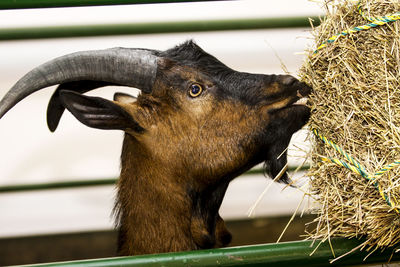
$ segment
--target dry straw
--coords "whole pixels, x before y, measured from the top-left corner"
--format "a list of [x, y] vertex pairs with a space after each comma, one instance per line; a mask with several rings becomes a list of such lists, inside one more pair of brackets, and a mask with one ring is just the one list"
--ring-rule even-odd
[[309, 101], [312, 109], [310, 128], [316, 131], [312, 139], [311, 168], [309, 174], [311, 178], [311, 194], [318, 204], [317, 219], [309, 227], [308, 236], [313, 239], [329, 240], [331, 237], [364, 238], [363, 246], [369, 250], [399, 245], [400, 235], [400, 167], [397, 167], [400, 159], [400, 20], [400, 0], [364, 0], [360, 2], [341, 0], [343, 1], [326, 1], [324, 5], [327, 13], [320, 26], [313, 29], [315, 43], [299, 73], [302, 80], [314, 89]]

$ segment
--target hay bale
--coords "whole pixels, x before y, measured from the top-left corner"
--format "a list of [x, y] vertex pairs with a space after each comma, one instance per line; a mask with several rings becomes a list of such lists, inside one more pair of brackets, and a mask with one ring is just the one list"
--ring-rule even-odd
[[[309, 174], [311, 178], [311, 194], [319, 204], [315, 229], [308, 233], [311, 238], [327, 239], [331, 237], [366, 238], [364, 245], [368, 249], [396, 245], [400, 240], [400, 215], [397, 211], [400, 207], [400, 167], [394, 165], [393, 169], [379, 176], [373, 176], [381, 168], [400, 159], [400, 21], [392, 22], [385, 25], [339, 37], [315, 53], [315, 48], [333, 36], [346, 30], [370, 23], [361, 16], [354, 1], [326, 1], [327, 14], [320, 26], [312, 30], [315, 40], [315, 47], [311, 50], [299, 74], [302, 80], [313, 87], [314, 91], [310, 97], [312, 112], [309, 128], [317, 130], [358, 161], [364, 168], [369, 177], [365, 177], [330, 161], [321, 161], [321, 157], [340, 159], [350, 165], [354, 165], [336, 150], [325, 144], [317, 137], [313, 136], [312, 160]], [[360, 7], [368, 17], [379, 17], [400, 12], [400, 2], [396, 0], [363, 0]]]

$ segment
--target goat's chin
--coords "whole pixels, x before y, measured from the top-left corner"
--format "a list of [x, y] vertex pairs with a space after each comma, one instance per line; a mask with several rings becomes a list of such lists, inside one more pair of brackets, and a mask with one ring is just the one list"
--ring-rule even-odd
[[265, 174], [273, 179], [279, 177], [278, 181], [286, 183], [291, 182], [285, 170], [287, 163], [287, 149], [293, 134], [302, 128], [307, 122], [310, 116], [310, 109], [303, 105], [294, 104], [280, 110], [275, 113], [272, 119], [273, 123], [268, 128], [266, 134], [266, 139], [269, 140], [264, 152], [264, 166]]
[[[273, 179], [277, 178], [279, 179], [276, 181], [281, 182], [288, 184], [290, 182], [290, 178], [288, 177], [287, 172], [283, 169], [285, 168], [287, 163], [287, 158], [285, 154], [283, 157], [282, 155], [282, 159], [272, 160], [265, 160], [264, 163], [264, 173], [265, 175], [270, 177]], [[279, 178], [278, 178], [278, 174], [281, 177]]]

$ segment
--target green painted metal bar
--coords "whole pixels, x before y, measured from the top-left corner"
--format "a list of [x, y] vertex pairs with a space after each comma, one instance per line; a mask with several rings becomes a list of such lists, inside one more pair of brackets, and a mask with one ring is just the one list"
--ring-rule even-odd
[[[33, 39], [56, 38], [78, 37], [99, 36], [124, 35], [143, 34], [179, 33], [184, 32], [201, 32], [218, 31], [241, 30], [265, 29], [280, 28], [288, 28], [309, 27], [309, 17], [281, 17], [279, 18], [266, 18], [244, 19], [230, 19], [218, 20], [196, 21], [162, 22], [141, 23], [119, 24], [64, 26], [34, 27], [20, 28], [6, 28], [0, 29], [0, 40], [22, 40]], [[315, 16], [314, 21], [320, 21]]]
[[115, 5], [140, 4], [145, 4], [168, 3], [173, 3], [196, 2], [221, 1], [227, 1], [225, 0], [0, 0], [0, 9], [17, 9], [40, 8], [68, 7], [94, 6]]
[[108, 185], [112, 185], [116, 183], [117, 179], [115, 178], [110, 178], [106, 179], [87, 180], [67, 181], [58, 182], [42, 183], [28, 184], [14, 185], [8, 185], [0, 186], [0, 193], [11, 193], [31, 191], [45, 190], [58, 189], [67, 189], [85, 187], [99, 186]]
[[[312, 246], [312, 241], [297, 241], [284, 243], [248, 246], [184, 252], [136, 256], [78, 261], [45, 264], [31, 265], [38, 267], [46, 267], [57, 266], [61, 267], [84, 266], [90, 267], [121, 266], [134, 266], [149, 267], [160, 266], [169, 267], [190, 266], [194, 267], [199, 266], [205, 267], [218, 266], [278, 266], [282, 267], [287, 266], [342, 266], [360, 264], [383, 263], [388, 261], [392, 254], [392, 250], [388, 249], [381, 253], [374, 253], [364, 260], [368, 253], [357, 251], [331, 264], [329, 260], [333, 259], [331, 249], [328, 242], [323, 243], [312, 256], [310, 256], [316, 245]], [[360, 244], [358, 240], [336, 239], [332, 239], [332, 246], [337, 257], [348, 252]], [[400, 255], [394, 254], [391, 262], [400, 260]]]
[[[104, 179], [82, 180], [72, 181], [68, 181], [45, 183], [26, 184], [16, 185], [6, 185], [0, 186], [0, 193], [12, 193], [30, 191], [46, 190], [61, 189], [67, 189], [85, 187], [102, 186], [107, 185], [111, 185], [116, 184], [117, 178], [106, 178]], [[264, 173], [263, 169], [255, 168], [243, 174], [244, 175], [255, 175]], [[301, 171], [307, 170], [310, 166], [304, 166], [299, 169]], [[297, 169], [297, 167], [289, 167], [288, 170], [289, 172]]]

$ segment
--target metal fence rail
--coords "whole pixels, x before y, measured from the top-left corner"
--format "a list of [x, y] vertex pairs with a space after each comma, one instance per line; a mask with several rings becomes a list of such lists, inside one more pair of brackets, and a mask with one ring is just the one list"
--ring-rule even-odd
[[[44, 183], [25, 184], [5, 185], [0, 186], [0, 193], [12, 193], [28, 191], [48, 190], [57, 189], [65, 189], [86, 187], [99, 186], [110, 185], [114, 185], [118, 178], [104, 178], [102, 179], [79, 180], [71, 181], [64, 181]], [[264, 169], [255, 168], [243, 174], [243, 176], [250, 175], [260, 175], [264, 174]], [[296, 167], [289, 167], [288, 171], [295, 171], [293, 170], [302, 171], [309, 169], [309, 166], [304, 166], [300, 168]]]
[[[96, 36], [128, 35], [141, 34], [155, 34], [170, 33], [193, 32], [203, 32], [220, 31], [243, 30], [268, 29], [309, 27], [309, 17], [280, 17], [278, 18], [237, 19], [214, 20], [194, 21], [160, 22], [144, 23], [111, 24], [97, 25], [60, 26], [17, 28], [12, 28], [0, 29], [0, 41], [37, 39], [52, 38], [83, 37]], [[318, 21], [318, 17], [313, 17], [314, 21]]]
[[0, 0], [0, 9], [16, 9], [39, 8], [69, 7], [90, 6], [118, 5], [135, 4], [144, 4], [167, 3], [172, 3], [195, 2], [222, 1], [227, 1], [225, 0]]
[[[392, 261], [396, 261], [400, 260], [400, 255], [396, 254], [392, 255], [392, 249], [388, 249], [384, 252], [374, 253], [370, 255], [366, 252], [357, 251], [332, 263], [330, 261], [333, 257], [331, 248], [328, 242], [321, 244], [317, 250], [312, 254], [318, 243], [317, 241], [313, 246], [312, 241], [299, 241], [274, 244], [259, 245], [208, 250], [202, 250], [185, 252], [127, 257], [113, 258], [79, 261], [32, 265], [36, 267], [42, 267], [61, 266], [65, 267], [80, 266], [95, 267], [118, 266], [138, 266], [142, 267], [159, 266], [168, 267], [189, 266], [193, 267], [236, 266], [278, 266], [282, 267], [287, 266], [339, 266], [368, 264], [380, 262], [387, 262], [393, 256]], [[334, 252], [337, 257], [346, 253], [359, 245], [360, 242], [356, 240], [340, 239], [333, 239], [331, 243]]]

